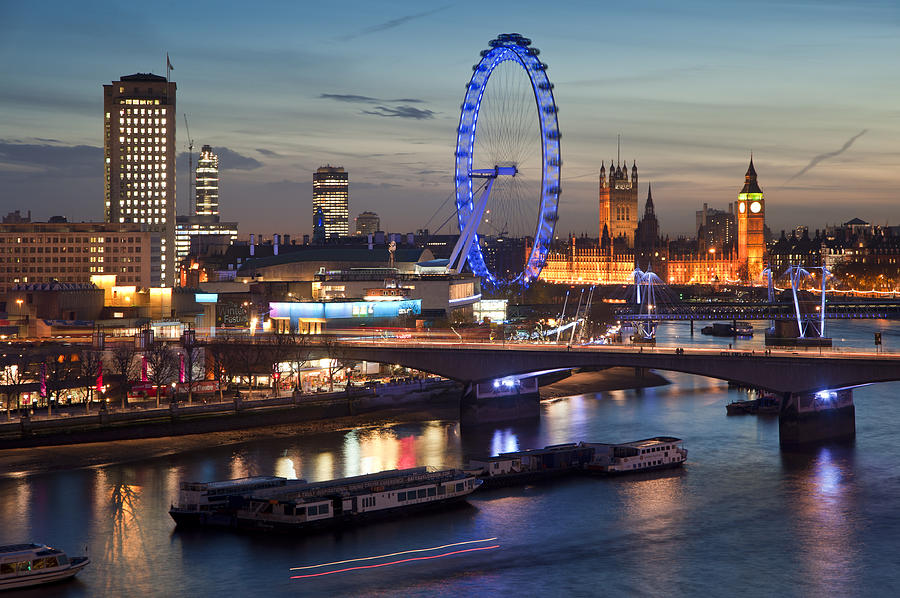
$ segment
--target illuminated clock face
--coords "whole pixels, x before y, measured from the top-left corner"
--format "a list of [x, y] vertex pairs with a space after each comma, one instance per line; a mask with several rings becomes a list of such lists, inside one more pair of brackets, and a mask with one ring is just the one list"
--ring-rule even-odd
[[750, 209], [753, 214], [758, 213], [761, 211], [762, 207], [761, 203], [757, 201], [753, 201], [750, 205]]
[[739, 211], [740, 213], [744, 213], [746, 210], [746, 205], [744, 202], [740, 202], [739, 205]]

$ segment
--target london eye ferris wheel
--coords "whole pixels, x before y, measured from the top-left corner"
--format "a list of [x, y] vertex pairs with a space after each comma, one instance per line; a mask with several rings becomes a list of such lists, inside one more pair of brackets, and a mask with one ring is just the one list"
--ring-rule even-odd
[[[489, 43], [489, 48], [481, 52], [481, 59], [474, 67], [461, 108], [455, 157], [456, 208], [461, 237], [451, 256], [449, 266], [459, 272], [467, 261], [474, 274], [493, 288], [516, 284], [526, 287], [538, 277], [545, 262], [555, 228], [560, 190], [560, 136], [552, 85], [547, 76], [547, 65], [538, 60], [539, 50], [531, 46], [531, 40], [515, 33], [500, 35]], [[522, 269], [514, 273], [492, 271], [487, 264], [480, 240], [484, 237], [527, 240], [522, 250]]]

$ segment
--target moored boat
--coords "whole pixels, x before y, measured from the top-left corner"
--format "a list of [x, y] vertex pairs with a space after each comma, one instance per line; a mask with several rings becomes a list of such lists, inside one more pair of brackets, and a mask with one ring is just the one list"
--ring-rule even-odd
[[594, 450], [581, 443], [564, 444], [548, 446], [542, 449], [533, 449], [496, 455], [488, 457], [478, 457], [470, 459], [466, 471], [472, 471], [483, 483], [483, 488], [489, 488], [538, 481], [548, 478], [580, 472], [592, 457]]
[[281, 477], [267, 476], [203, 483], [190, 482], [181, 484], [178, 504], [172, 506], [169, 513], [179, 526], [197, 525], [280, 531], [295, 531], [307, 529], [346, 526], [373, 519], [387, 517], [403, 512], [432, 508], [450, 502], [462, 500], [482, 483], [474, 475], [455, 469], [430, 471], [425, 466], [312, 483], [302, 480], [290, 480]]
[[687, 456], [687, 449], [683, 448], [682, 440], [674, 437], [661, 436], [620, 444], [608, 444], [592, 443], [584, 445], [594, 449], [593, 458], [585, 466], [586, 470], [593, 473], [614, 474], [656, 470], [682, 466]]
[[87, 556], [69, 558], [64, 551], [44, 545], [29, 543], [0, 546], [0, 590], [30, 587], [59, 581], [73, 577], [91, 562]]

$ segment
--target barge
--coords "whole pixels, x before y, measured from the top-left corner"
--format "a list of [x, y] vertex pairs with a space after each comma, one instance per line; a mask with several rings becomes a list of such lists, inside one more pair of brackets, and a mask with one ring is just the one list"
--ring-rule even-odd
[[463, 500], [482, 483], [475, 476], [456, 469], [432, 470], [423, 466], [312, 483], [304, 480], [289, 480], [282, 477], [264, 476], [205, 483], [185, 482], [181, 484], [178, 504], [171, 507], [169, 513], [178, 526], [204, 526], [288, 532], [355, 525], [366, 521], [394, 516], [402, 513], [433, 508], [449, 503]]
[[687, 451], [683, 446], [681, 439], [673, 437], [661, 436], [620, 444], [588, 444], [594, 451], [592, 460], [586, 465], [586, 470], [593, 473], [610, 474], [632, 473], [679, 467], [686, 461]]
[[484, 489], [536, 482], [565, 475], [588, 473], [599, 473], [612, 474], [653, 470], [681, 466], [687, 458], [687, 450], [683, 448], [681, 438], [661, 436], [620, 444], [582, 442], [548, 446], [543, 449], [535, 449], [470, 459], [467, 470], [482, 480]]
[[472, 471], [482, 482], [485, 489], [534, 482], [553, 477], [581, 472], [593, 456], [593, 449], [580, 442], [548, 446], [542, 449], [533, 449], [500, 454], [495, 456], [471, 458], [466, 471]]

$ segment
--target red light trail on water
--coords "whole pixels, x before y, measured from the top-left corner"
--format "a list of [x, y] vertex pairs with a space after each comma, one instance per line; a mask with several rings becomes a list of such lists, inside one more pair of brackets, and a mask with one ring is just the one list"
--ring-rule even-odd
[[291, 579], [298, 579], [318, 577], [357, 570], [370, 569], [416, 561], [422, 561], [435, 559], [465, 553], [495, 549], [500, 547], [500, 545], [487, 546], [471, 548], [453, 551], [436, 555], [414, 557], [390, 562], [367, 565], [362, 565], [324, 572], [308, 574], [291, 576]]

